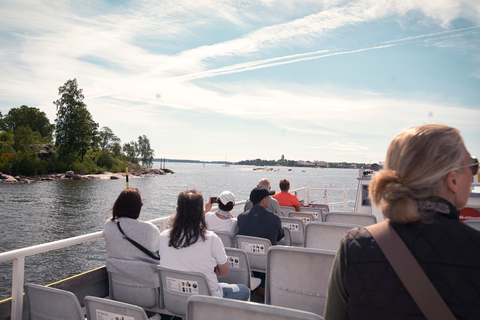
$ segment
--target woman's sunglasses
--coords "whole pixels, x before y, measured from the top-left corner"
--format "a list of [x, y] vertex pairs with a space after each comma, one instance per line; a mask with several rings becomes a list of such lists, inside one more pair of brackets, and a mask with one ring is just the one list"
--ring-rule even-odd
[[468, 165], [471, 169], [473, 175], [476, 175], [478, 172], [479, 166], [479, 162], [477, 158], [473, 156], [470, 157], [469, 165]]

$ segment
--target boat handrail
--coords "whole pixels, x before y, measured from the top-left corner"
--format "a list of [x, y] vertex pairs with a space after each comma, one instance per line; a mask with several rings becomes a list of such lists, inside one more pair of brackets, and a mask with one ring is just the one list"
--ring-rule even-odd
[[[23, 294], [24, 279], [25, 265], [25, 257], [75, 245], [99, 239], [104, 238], [104, 232], [102, 231], [92, 233], [83, 235], [55, 241], [23, 248], [1, 253], [0, 254], [0, 263], [14, 260], [13, 261], [12, 292], [11, 320], [22, 320]], [[160, 230], [164, 229], [170, 217], [162, 217], [148, 221], [152, 223], [160, 226]]]

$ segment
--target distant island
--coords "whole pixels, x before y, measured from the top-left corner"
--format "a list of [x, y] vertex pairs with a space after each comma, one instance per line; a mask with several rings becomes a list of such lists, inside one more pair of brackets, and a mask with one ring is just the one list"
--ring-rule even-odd
[[299, 167], [326, 168], [362, 168], [369, 169], [378, 170], [379, 165], [375, 163], [371, 164], [361, 163], [341, 162], [309, 161], [283, 160], [263, 160], [265, 159], [243, 160], [238, 162], [218, 161], [205, 161], [197, 160], [175, 159], [160, 159], [156, 158], [158, 159], [153, 159], [153, 162], [166, 162], [189, 163], [204, 163], [219, 164], [240, 165], [263, 166], [276, 166]]

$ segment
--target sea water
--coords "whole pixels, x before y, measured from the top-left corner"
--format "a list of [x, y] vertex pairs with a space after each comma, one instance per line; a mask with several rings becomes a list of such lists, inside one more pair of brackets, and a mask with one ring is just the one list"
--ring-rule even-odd
[[[0, 184], [0, 225], [1, 231], [0, 252], [6, 251], [86, 234], [102, 230], [105, 220], [111, 216], [111, 208], [118, 195], [126, 186], [126, 179], [117, 180], [84, 180], [80, 181], [66, 180], [20, 184]], [[210, 196], [218, 196], [224, 189], [234, 193], [238, 201], [247, 199], [250, 192], [261, 178], [268, 178], [271, 182], [273, 190], [278, 190], [279, 179], [289, 179], [292, 189], [304, 187], [315, 188], [357, 188], [358, 169], [320, 169], [310, 168], [268, 167], [266, 171], [252, 166], [223, 166], [219, 164], [185, 163], [167, 163], [166, 167], [174, 171], [174, 174], [139, 178], [129, 176], [129, 186], [138, 188], [142, 195], [143, 204], [140, 220], [149, 220], [174, 214], [178, 192], [190, 189], [196, 189], [202, 193], [206, 202]], [[25, 281], [44, 285], [104, 265], [106, 256], [104, 239], [94, 241], [25, 258]], [[0, 263], [0, 299], [8, 298], [11, 294], [12, 262]], [[312, 199], [321, 203], [323, 193], [312, 193]], [[355, 201], [355, 191], [350, 191], [348, 200]], [[234, 209], [236, 214], [243, 211], [243, 205]], [[154, 167], [159, 167], [159, 163], [154, 163]]]

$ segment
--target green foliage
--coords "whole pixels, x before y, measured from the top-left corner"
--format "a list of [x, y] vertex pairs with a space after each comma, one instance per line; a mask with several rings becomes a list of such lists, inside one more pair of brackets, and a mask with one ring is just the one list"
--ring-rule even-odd
[[119, 142], [115, 142], [112, 144], [111, 151], [113, 156], [119, 158], [122, 156], [122, 148]]
[[138, 145], [137, 142], [133, 141], [127, 143], [125, 143], [123, 147], [123, 151], [125, 152], [126, 156], [130, 162], [137, 162], [138, 149]]
[[113, 157], [108, 151], [104, 150], [102, 151], [101, 151], [97, 158], [96, 162], [98, 166], [107, 168], [107, 169], [112, 167], [115, 163], [115, 159]]
[[148, 138], [144, 135], [138, 137], [138, 152], [143, 165], [148, 168], [151, 168], [153, 165], [153, 159], [154, 151], [150, 146], [150, 142]]
[[8, 153], [12, 153], [14, 150], [14, 139], [15, 137], [13, 133], [9, 131], [3, 131], [5, 132], [0, 132], [0, 150], [2, 150], [2, 152]]
[[86, 105], [83, 101], [84, 97], [82, 90], [78, 88], [77, 79], [66, 81], [64, 86], [59, 87], [60, 100], [54, 101], [57, 111], [55, 139], [56, 145], [59, 148], [62, 155], [73, 154], [79, 155], [82, 160], [86, 153], [90, 148], [94, 147], [98, 140], [97, 136], [98, 124], [94, 122], [90, 112], [87, 110]]
[[113, 132], [109, 127], [102, 127], [102, 128], [99, 132], [100, 149], [103, 151], [104, 150], [111, 150], [113, 146], [114, 143], [117, 143], [121, 141]]
[[[101, 173], [105, 171], [118, 172], [124, 172], [127, 166], [134, 170], [140, 170], [138, 159], [140, 155], [144, 164], [151, 167], [153, 163], [153, 151], [150, 147], [150, 142], [145, 135], [139, 137], [137, 142], [133, 141], [124, 145], [123, 150], [119, 139], [110, 128], [104, 127], [98, 132], [98, 124], [93, 121], [92, 117], [83, 101], [84, 97], [82, 90], [78, 88], [77, 79], [68, 80], [59, 90], [60, 98], [55, 103], [57, 111], [55, 125], [51, 124], [45, 114], [38, 109], [23, 105], [19, 108], [13, 108], [4, 116], [0, 111], [0, 153], [13, 153], [13, 159], [0, 159], [1, 171], [10, 173], [10, 165], [12, 174], [27, 175], [36, 175], [51, 172], [65, 172], [71, 170], [78, 174]], [[55, 130], [55, 146], [51, 149], [47, 147], [48, 153], [43, 152], [40, 159], [38, 153], [46, 148], [42, 145], [50, 144], [53, 138], [53, 130]]]
[[27, 175], [31, 176], [36, 175], [40, 175], [46, 173], [46, 163], [38, 158], [35, 153], [21, 151], [17, 152], [13, 159], [12, 170], [12, 174], [19, 175]]
[[42, 138], [39, 132], [33, 132], [29, 126], [21, 126], [17, 128], [15, 135], [15, 142], [14, 146], [17, 151], [33, 152], [37, 152], [39, 150], [38, 145], [42, 142]]
[[11, 130], [15, 135], [20, 127], [29, 127], [32, 132], [39, 134], [43, 141], [47, 143], [52, 141], [53, 137], [53, 133], [55, 126], [51, 124], [45, 113], [40, 111], [38, 108], [30, 107], [23, 105], [18, 108], [12, 108], [3, 118], [0, 122], [0, 130], [6, 131]]

